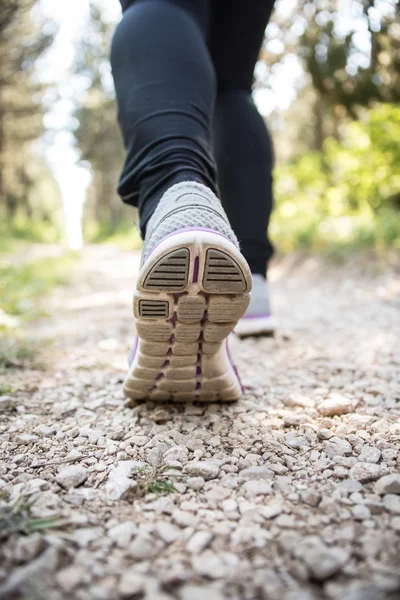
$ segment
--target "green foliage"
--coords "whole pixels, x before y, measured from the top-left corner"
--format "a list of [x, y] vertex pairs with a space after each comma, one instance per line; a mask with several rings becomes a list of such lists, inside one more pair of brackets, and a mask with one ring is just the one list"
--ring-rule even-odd
[[[7, 335], [2, 335], [0, 338], [0, 372], [13, 368], [23, 368], [31, 365], [35, 355], [35, 349], [34, 342], [24, 339], [20, 339], [15, 337], [11, 337]], [[1, 391], [1, 394], [10, 393], [11, 389], [7, 391]], [[7, 386], [0, 386], [0, 390], [2, 387], [6, 388]]]
[[11, 0], [4, 9], [0, 18], [0, 218], [6, 220], [9, 226], [13, 226], [16, 221], [23, 219], [30, 223], [42, 222], [56, 230], [59, 226], [60, 193], [45, 161], [34, 148], [33, 143], [43, 134], [43, 97], [47, 87], [39, 81], [36, 73], [37, 63], [50, 46], [54, 38], [56, 28], [49, 21], [42, 26], [33, 19], [31, 10], [36, 0]]
[[177, 491], [166, 473], [168, 466], [163, 466], [161, 467], [152, 467], [144, 468], [139, 470], [136, 477], [137, 481], [137, 486], [136, 490], [139, 495], [145, 495], [149, 493], [153, 493], [157, 495], [165, 495], [171, 493], [177, 492]]
[[[87, 241], [91, 243], [111, 243], [124, 250], [139, 250], [142, 244], [142, 240], [139, 231], [135, 225], [133, 219], [133, 215], [131, 215], [132, 218], [121, 221], [114, 225], [109, 223], [100, 223], [93, 220], [85, 223], [84, 236]], [[130, 210], [131, 214], [134, 211]]]
[[10, 259], [0, 262], [0, 287], [1, 291], [0, 302], [0, 329], [8, 329], [24, 320], [30, 319], [42, 313], [38, 303], [39, 298], [48, 293], [54, 286], [64, 284], [76, 263], [76, 253], [68, 252], [59, 257], [46, 257], [22, 264], [15, 264]]
[[0, 495], [0, 540], [4, 541], [15, 533], [20, 534], [28, 535], [36, 531], [42, 531], [59, 527], [63, 525], [59, 518], [55, 517], [43, 518], [44, 519], [30, 517], [30, 509], [35, 503], [37, 499], [26, 501], [24, 498], [20, 497], [13, 501], [8, 501], [8, 495], [4, 493]]
[[304, 154], [292, 163], [277, 169], [276, 178], [276, 189], [277, 205], [273, 217], [271, 232], [280, 249], [290, 251], [300, 247], [322, 248], [349, 245], [380, 248], [390, 247], [400, 248], [400, 108], [396, 105], [385, 104], [366, 113], [364, 120], [348, 124], [342, 142], [332, 138], [325, 139], [323, 153], [315, 151]]

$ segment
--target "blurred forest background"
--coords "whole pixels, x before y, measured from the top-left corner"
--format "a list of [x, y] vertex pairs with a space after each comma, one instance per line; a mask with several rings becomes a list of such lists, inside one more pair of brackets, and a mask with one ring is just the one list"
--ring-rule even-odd
[[[267, 29], [254, 84], [254, 95], [274, 136], [276, 153], [275, 191], [276, 205], [272, 223], [272, 236], [279, 251], [366, 248], [382, 251], [400, 248], [400, 26], [397, 0], [301, 0], [294, 2], [278, 0], [273, 18]], [[75, 214], [75, 226], [80, 228], [80, 198], [65, 194], [48, 155], [60, 132], [48, 116], [62, 94], [60, 84], [42, 77], [43, 66], [51, 62], [61, 23], [53, 22], [42, 8], [43, 0], [3, 0], [0, 13], [0, 249], [5, 250], [17, 239], [45, 242], [66, 241], [66, 214]], [[62, 85], [71, 85], [70, 118], [61, 128], [70, 141], [78, 166], [90, 173], [83, 213], [83, 231], [85, 241], [96, 242], [112, 239], [129, 247], [139, 241], [134, 232], [132, 211], [118, 199], [115, 189], [124, 154], [116, 119], [116, 107], [108, 57], [111, 38], [119, 15], [108, 18], [103, 0], [92, 0], [81, 28], [82, 34], [74, 45], [68, 75]], [[0, 263], [0, 282], [4, 295], [1, 306], [4, 315], [17, 315], [25, 310], [26, 297], [47, 288], [53, 275], [59, 280], [60, 258], [55, 258], [46, 280], [43, 267], [16, 273], [11, 263]], [[291, 79], [290, 102], [272, 101], [284, 77]], [[15, 290], [25, 289], [22, 300]]]
[[[333, 243], [381, 247], [400, 245], [400, 25], [395, 0], [350, 0], [344, 3], [337, 0], [300, 0], [288, 12], [284, 2], [277, 2], [274, 18], [268, 27], [260, 61], [256, 70], [255, 97], [261, 100], [280, 76], [282, 65], [301, 65], [301, 73], [293, 79], [293, 100], [288, 107], [275, 107], [266, 119], [274, 135], [277, 160], [275, 180], [276, 204], [271, 233], [283, 252], [310, 245], [317, 248]], [[64, 236], [61, 192], [45, 157], [46, 140], [51, 140], [51, 127], [46, 127], [44, 117], [49, 109], [48, 92], [51, 83], [43, 83], [39, 77], [41, 59], [50, 53], [57, 34], [56, 25], [40, 14], [40, 3], [33, 0], [10, 0], [3, 4], [0, 14], [0, 202], [3, 226], [17, 234], [41, 240], [56, 241]], [[117, 198], [115, 188], [124, 153], [116, 121], [116, 110], [108, 60], [110, 41], [116, 24], [103, 18], [104, 5], [93, 0], [82, 37], [76, 45], [71, 70], [85, 82], [74, 106], [70, 128], [81, 164], [92, 173], [84, 211], [83, 227], [86, 240], [93, 241], [104, 239], [123, 230], [130, 231], [134, 216]]]

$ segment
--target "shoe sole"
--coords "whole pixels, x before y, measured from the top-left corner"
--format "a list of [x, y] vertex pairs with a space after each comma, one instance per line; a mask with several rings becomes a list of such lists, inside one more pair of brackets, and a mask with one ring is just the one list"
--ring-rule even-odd
[[196, 229], [176, 233], [164, 239], [153, 251], [141, 269], [134, 298], [134, 314], [138, 339], [132, 363], [123, 386], [124, 394], [131, 399], [181, 402], [197, 400], [206, 402], [217, 401], [236, 401], [243, 391], [236, 370], [230, 358], [226, 340], [246, 311], [250, 298], [251, 274], [245, 259], [232, 243], [223, 236], [209, 231]]

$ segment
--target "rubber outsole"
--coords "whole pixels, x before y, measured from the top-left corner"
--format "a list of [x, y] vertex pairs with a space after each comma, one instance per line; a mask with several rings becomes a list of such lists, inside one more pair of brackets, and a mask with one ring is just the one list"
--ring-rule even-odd
[[241, 394], [241, 385], [225, 341], [247, 309], [250, 298], [251, 274], [245, 259], [231, 242], [223, 236], [205, 231], [198, 230], [178, 233], [163, 240], [153, 251], [141, 269], [134, 298], [134, 312], [138, 341], [131, 365], [123, 386], [124, 395], [133, 399], [183, 402], [197, 400], [206, 402], [237, 400]]

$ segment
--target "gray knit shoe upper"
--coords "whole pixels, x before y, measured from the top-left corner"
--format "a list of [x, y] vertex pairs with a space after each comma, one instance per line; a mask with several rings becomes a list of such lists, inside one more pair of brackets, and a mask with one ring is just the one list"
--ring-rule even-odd
[[190, 228], [200, 228], [213, 230], [225, 236], [239, 249], [239, 244], [220, 201], [210, 189], [198, 182], [181, 182], [171, 187], [163, 196], [147, 225], [142, 257], [142, 263], [146, 260], [153, 249], [163, 238], [179, 230]]

